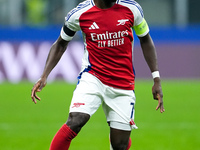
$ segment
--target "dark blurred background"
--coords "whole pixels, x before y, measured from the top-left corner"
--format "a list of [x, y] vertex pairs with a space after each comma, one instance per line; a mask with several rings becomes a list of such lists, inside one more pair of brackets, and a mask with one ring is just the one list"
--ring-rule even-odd
[[[0, 0], [0, 22], [1, 26], [8, 26], [17, 27], [26, 25], [29, 26], [45, 26], [55, 24], [62, 24], [64, 17], [67, 13], [79, 3], [82, 1], [80, 0]], [[152, 1], [146, 0], [136, 0], [143, 8], [146, 17], [150, 25], [161, 26], [168, 26], [175, 25], [181, 27], [187, 26], [189, 25], [200, 24], [200, 10], [199, 12], [200, 1], [198, 0], [150, 0]]]
[[[36, 81], [42, 71], [49, 50], [51, 45], [58, 37], [66, 15], [72, 9], [82, 0], [0, 0], [0, 81], [18, 82], [22, 80]], [[200, 78], [200, 36], [200, 12], [199, 8], [200, 4], [200, 0], [136, 0], [143, 8], [145, 17], [150, 27], [150, 33], [155, 43], [158, 54], [159, 66], [162, 78]], [[75, 82], [80, 69], [81, 59], [83, 52], [83, 45], [81, 39], [81, 33], [78, 32], [68, 48], [68, 50], [56, 69], [52, 73], [49, 80], [53, 80], [59, 78], [64, 79], [68, 82]], [[136, 37], [134, 58], [136, 71], [136, 77], [141, 78], [150, 78], [151, 76], [148, 68], [143, 58], [137, 37]]]

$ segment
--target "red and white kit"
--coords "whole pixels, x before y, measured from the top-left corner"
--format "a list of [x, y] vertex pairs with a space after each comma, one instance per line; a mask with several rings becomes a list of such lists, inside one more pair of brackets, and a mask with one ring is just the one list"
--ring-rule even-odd
[[[95, 6], [93, 0], [87, 0], [80, 4], [67, 15], [65, 25], [62, 29], [61, 34], [62, 38], [68, 41], [72, 39], [75, 32], [81, 30], [83, 35], [85, 50], [84, 56], [82, 62], [82, 68], [81, 72], [86, 71], [92, 74], [98, 78], [101, 82], [109, 86], [122, 89], [130, 90], [134, 90], [134, 80], [135, 76], [133, 64], [133, 37], [133, 29], [138, 26], [144, 21], [142, 9], [138, 3], [133, 0], [118, 0], [114, 6], [110, 8], [106, 9], [101, 9]], [[149, 32], [149, 28], [140, 28], [139, 36], [144, 36]]]
[[134, 43], [133, 30], [135, 30], [136, 34], [141, 37], [146, 35], [149, 31], [148, 26], [144, 18], [142, 9], [138, 3], [133, 0], [117, 0], [115, 5], [107, 9], [101, 9], [95, 6], [93, 0], [87, 0], [81, 3], [67, 15], [65, 23], [61, 31], [61, 36], [64, 40], [69, 41], [73, 38], [75, 32], [81, 30], [83, 35], [84, 45], [84, 55], [82, 61], [82, 68], [79, 77], [80, 84], [79, 82], [73, 96], [70, 108], [70, 112], [81, 112], [93, 115], [103, 102], [103, 108], [111, 127], [126, 130], [131, 130], [131, 128], [137, 128], [134, 123], [134, 113], [135, 95], [133, 91], [134, 89], [134, 82], [135, 76], [133, 64], [133, 45]]

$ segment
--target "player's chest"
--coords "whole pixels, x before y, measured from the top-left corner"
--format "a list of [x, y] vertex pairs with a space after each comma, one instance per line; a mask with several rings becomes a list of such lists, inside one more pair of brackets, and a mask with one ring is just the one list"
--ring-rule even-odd
[[120, 32], [125, 32], [130, 31], [132, 26], [133, 26], [134, 20], [134, 18], [132, 12], [127, 9], [112, 9], [103, 11], [100, 11], [96, 9], [91, 9], [80, 16], [79, 21], [81, 30], [87, 35], [91, 35], [91, 33], [101, 34], [104, 33], [108, 32], [111, 34], [116, 34], [116, 33], [120, 34]]

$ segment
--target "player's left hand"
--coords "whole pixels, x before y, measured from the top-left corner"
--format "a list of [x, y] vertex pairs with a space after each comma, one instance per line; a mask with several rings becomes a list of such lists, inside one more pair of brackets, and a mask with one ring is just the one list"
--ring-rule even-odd
[[36, 104], [37, 103], [36, 99], [40, 101], [41, 100], [40, 97], [37, 96], [36, 93], [41, 91], [43, 88], [44, 86], [45, 88], [46, 82], [46, 78], [40, 78], [35, 84], [32, 89], [31, 94], [32, 101]]
[[156, 100], [158, 100], [158, 104], [156, 108], [156, 110], [160, 109], [160, 112], [163, 113], [165, 111], [163, 103], [163, 95], [162, 91], [160, 78], [155, 78], [154, 80], [154, 84], [152, 88], [153, 99], [154, 98]]

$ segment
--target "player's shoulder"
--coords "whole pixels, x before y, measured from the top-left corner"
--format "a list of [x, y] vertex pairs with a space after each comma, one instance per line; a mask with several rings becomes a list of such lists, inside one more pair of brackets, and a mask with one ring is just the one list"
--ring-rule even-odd
[[77, 5], [77, 7], [76, 7], [70, 11], [67, 15], [65, 19], [68, 20], [73, 16], [82, 14], [84, 12], [90, 8], [94, 6], [94, 4], [92, 0], [86, 0], [82, 2]]
[[140, 13], [142, 17], [143, 15], [143, 10], [139, 3], [138, 3], [134, 0], [117, 0], [117, 4], [127, 7], [128, 7], [131, 11]]
[[117, 4], [119, 4], [123, 5], [127, 7], [134, 7], [132, 8], [137, 7], [141, 8], [141, 5], [140, 7], [139, 3], [134, 0], [117, 0]]

